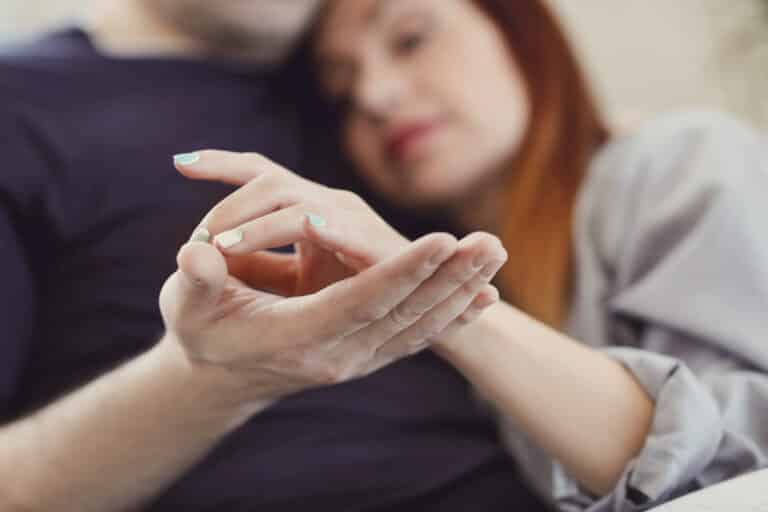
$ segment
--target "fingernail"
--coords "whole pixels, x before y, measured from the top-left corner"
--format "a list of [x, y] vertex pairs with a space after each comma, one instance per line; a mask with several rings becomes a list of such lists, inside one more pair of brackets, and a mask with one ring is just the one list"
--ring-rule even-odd
[[183, 153], [174, 155], [173, 159], [175, 164], [185, 165], [189, 165], [194, 163], [200, 160], [200, 154], [197, 152], [192, 152], [190, 153]]
[[315, 214], [311, 213], [307, 213], [306, 216], [311, 225], [318, 228], [323, 228], [327, 226], [327, 221], [322, 216]]
[[193, 233], [189, 241], [192, 242], [202, 242], [207, 243], [210, 241], [211, 235], [207, 229], [203, 228], [197, 228]]
[[239, 228], [232, 230], [221, 233], [214, 238], [215, 243], [222, 248], [226, 249], [231, 247], [241, 242], [244, 237], [244, 233], [242, 228]]

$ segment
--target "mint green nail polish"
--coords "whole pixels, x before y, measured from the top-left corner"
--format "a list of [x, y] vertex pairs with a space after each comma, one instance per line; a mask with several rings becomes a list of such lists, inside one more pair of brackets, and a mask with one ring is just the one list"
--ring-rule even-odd
[[215, 237], [214, 240], [221, 248], [226, 249], [230, 248], [238, 244], [243, 241], [244, 237], [244, 232], [242, 228], [238, 228], [233, 230], [227, 231], [220, 234]]
[[318, 228], [322, 228], [326, 227], [327, 223], [323, 217], [316, 214], [308, 213], [306, 215], [311, 225]]
[[210, 241], [211, 235], [209, 231], [204, 228], [199, 228], [195, 230], [190, 239], [190, 242], [200, 242], [207, 243]]
[[173, 159], [176, 164], [184, 165], [188, 165], [192, 164], [196, 162], [200, 159], [200, 154], [197, 152], [190, 153], [183, 153], [174, 155]]

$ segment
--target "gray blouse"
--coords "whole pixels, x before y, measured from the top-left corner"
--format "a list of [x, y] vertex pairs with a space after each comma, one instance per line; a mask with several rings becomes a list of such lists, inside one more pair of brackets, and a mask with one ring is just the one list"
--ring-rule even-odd
[[564, 511], [640, 511], [693, 490], [768, 465], [768, 171], [768, 138], [725, 116], [711, 113], [686, 113], [651, 121], [634, 134], [610, 142], [595, 158], [578, 201], [574, 225], [576, 285], [566, 331], [574, 338], [604, 351], [625, 364], [655, 401], [655, 416], [643, 449], [627, 466], [619, 483], [608, 496], [592, 496], [507, 420], [500, 418], [505, 441], [534, 487]]

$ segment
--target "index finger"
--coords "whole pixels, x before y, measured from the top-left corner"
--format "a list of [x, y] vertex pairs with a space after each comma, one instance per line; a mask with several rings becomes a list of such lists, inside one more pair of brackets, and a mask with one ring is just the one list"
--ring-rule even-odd
[[255, 153], [243, 153], [219, 150], [206, 149], [193, 152], [174, 155], [174, 166], [182, 175], [195, 180], [203, 180], [216, 181], [228, 184], [240, 186], [259, 176], [266, 171], [289, 172], [284, 168], [261, 154]]
[[308, 183], [302, 178], [261, 155], [254, 153], [238, 153], [215, 150], [205, 150], [175, 157], [175, 165], [182, 174], [193, 179], [218, 181], [241, 186], [217, 203], [207, 214], [198, 228], [205, 228], [212, 235], [234, 228], [245, 222], [262, 216], [275, 210], [289, 206], [298, 200], [298, 191], [301, 183]]

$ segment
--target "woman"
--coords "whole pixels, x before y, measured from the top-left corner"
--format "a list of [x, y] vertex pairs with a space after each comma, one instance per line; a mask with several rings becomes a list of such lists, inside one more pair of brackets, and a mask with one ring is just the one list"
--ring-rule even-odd
[[768, 430], [764, 411], [768, 398], [768, 352], [761, 349], [768, 333], [768, 237], [759, 225], [768, 212], [758, 191], [768, 186], [768, 155], [762, 138], [730, 120], [712, 115], [680, 115], [648, 124], [635, 135], [610, 141], [577, 65], [555, 21], [540, 1], [468, 0], [335, 0], [327, 7], [313, 43], [321, 88], [339, 111], [342, 145], [364, 182], [380, 196], [403, 209], [428, 206], [443, 213], [459, 231], [486, 230], [499, 235], [511, 257], [496, 282], [506, 302], [493, 307], [477, 323], [436, 342], [432, 348], [461, 371], [494, 406], [505, 425], [506, 438], [536, 487], [565, 509], [634, 510], [768, 464]]
[[[731, 120], [710, 114], [677, 115], [647, 124], [634, 135], [610, 140], [573, 56], [552, 16], [539, 1], [472, 0], [331, 0], [311, 41], [320, 86], [338, 115], [342, 147], [370, 191], [405, 212], [431, 212], [458, 232], [485, 230], [499, 237], [510, 257], [495, 283], [503, 300], [470, 325], [434, 339], [430, 348], [461, 372], [494, 408], [509, 448], [536, 489], [562, 510], [637, 510], [768, 464], [768, 435], [763, 410], [768, 399], [768, 356], [761, 346], [768, 330], [763, 304], [768, 302], [768, 241], [760, 224], [767, 213], [760, 192], [768, 186], [765, 140]], [[338, 257], [338, 274], [359, 270], [400, 250], [405, 242], [360, 202], [330, 189], [272, 183], [267, 191], [264, 183], [225, 201], [207, 224], [224, 253], [235, 255], [300, 239]], [[211, 153], [181, 172], [197, 178], [216, 179], [217, 155]], [[494, 301], [488, 290], [476, 300], [477, 309]], [[225, 211], [239, 211], [239, 218], [226, 220]]]

